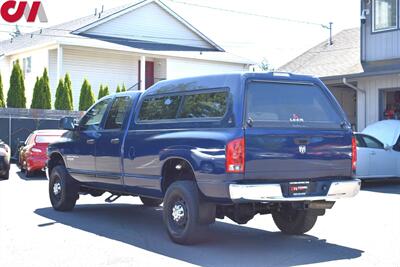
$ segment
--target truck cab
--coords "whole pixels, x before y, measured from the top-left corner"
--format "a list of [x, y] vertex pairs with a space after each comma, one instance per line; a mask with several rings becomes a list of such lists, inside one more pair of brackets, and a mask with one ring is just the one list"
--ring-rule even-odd
[[257, 214], [271, 214], [279, 229], [286, 234], [303, 234], [313, 227], [318, 217], [324, 214], [326, 209], [332, 208], [336, 200], [354, 196], [359, 192], [361, 183], [353, 177], [356, 166], [356, 146], [352, 131], [345, 114], [333, 96], [320, 80], [313, 77], [283, 73], [237, 73], [186, 78], [160, 82], [143, 92], [125, 92], [102, 98], [90, 108], [77, 124], [67, 117], [60, 122], [63, 128], [69, 130], [60, 142], [49, 146], [48, 157], [49, 194], [53, 207], [60, 211], [69, 211], [73, 209], [80, 193], [98, 196], [110, 191], [111, 195], [107, 200], [112, 201], [120, 196], [139, 196], [145, 206], [157, 206], [163, 203], [163, 214], [167, 232], [174, 242], [185, 244], [196, 242], [201, 236], [201, 230], [219, 218], [227, 217], [240, 224], [245, 224]]

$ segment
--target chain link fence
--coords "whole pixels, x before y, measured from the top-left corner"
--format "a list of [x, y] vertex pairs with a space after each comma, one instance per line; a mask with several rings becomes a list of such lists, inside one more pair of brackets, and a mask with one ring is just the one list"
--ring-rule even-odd
[[78, 118], [84, 114], [82, 112], [70, 111], [43, 110], [27, 109], [0, 108], [0, 139], [9, 144], [14, 157], [20, 142], [21, 141], [25, 141], [29, 134], [36, 130], [53, 129], [59, 129], [59, 120], [64, 117], [73, 117]]

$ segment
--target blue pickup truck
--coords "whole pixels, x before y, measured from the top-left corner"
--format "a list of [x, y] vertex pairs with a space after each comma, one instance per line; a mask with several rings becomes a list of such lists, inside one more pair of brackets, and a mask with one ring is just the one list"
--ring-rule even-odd
[[342, 109], [330, 92], [320, 80], [313, 77], [283, 73], [243, 73], [237, 74], [212, 75], [159, 82], [144, 92], [125, 92], [102, 98], [90, 108], [77, 124], [70, 117], [60, 120], [63, 129], [69, 130], [61, 141], [49, 146], [48, 157], [49, 194], [53, 209], [60, 211], [69, 211], [73, 209], [81, 193], [99, 196], [106, 192], [112, 193], [105, 201], [111, 202], [122, 195], [139, 196], [144, 205], [153, 207], [163, 204], [163, 217], [168, 234], [173, 241], [182, 244], [197, 242], [203, 230], [217, 218], [227, 217], [240, 224], [245, 224], [257, 214], [271, 214], [278, 228], [285, 234], [302, 234], [313, 228], [318, 216], [325, 215], [325, 210], [332, 208], [336, 200], [354, 196], [360, 191], [360, 181], [354, 178], [356, 163], [356, 145], [351, 128]]

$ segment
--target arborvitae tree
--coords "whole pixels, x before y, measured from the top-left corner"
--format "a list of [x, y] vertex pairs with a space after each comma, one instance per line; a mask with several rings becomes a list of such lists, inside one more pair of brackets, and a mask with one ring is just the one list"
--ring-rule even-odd
[[25, 92], [24, 79], [21, 68], [19, 63], [19, 59], [14, 63], [12, 73], [10, 79], [10, 87], [8, 91], [7, 100], [7, 107], [12, 108], [26, 108], [26, 101]]
[[63, 79], [60, 79], [57, 87], [56, 94], [55, 98], [56, 97], [54, 106], [56, 110], [63, 110], [63, 102], [69, 101], [69, 97], [65, 94], [65, 89]]
[[109, 91], [109, 90], [108, 86], [105, 86], [101, 85], [100, 88], [98, 96], [98, 99], [102, 99], [101, 98], [110, 94]]
[[100, 99], [104, 96], [103, 93], [103, 89], [104, 91], [103, 86], [101, 83], [100, 88], [98, 94], [98, 99]]
[[50, 109], [52, 108], [51, 101], [51, 95], [50, 84], [48, 75], [47, 68], [45, 68], [43, 74], [41, 81], [42, 91], [43, 96], [42, 101], [42, 109]]
[[42, 94], [41, 81], [42, 83], [41, 78], [39, 80], [39, 77], [36, 77], [36, 81], [34, 86], [33, 93], [32, 101], [31, 105], [31, 109], [40, 109], [41, 107]]
[[106, 85], [103, 89], [103, 95], [106, 96], [110, 94], [109, 89], [108, 85], [107, 87]]
[[118, 84], [116, 91], [116, 93], [120, 93], [121, 91], [121, 89], [119, 85]]
[[5, 108], [5, 103], [3, 90], [3, 86], [1, 74], [0, 75], [0, 108]]
[[88, 79], [85, 79], [82, 86], [80, 94], [79, 109], [80, 111], [84, 111], [94, 104], [95, 100], [93, 92], [91, 88], [91, 86], [87, 80]]
[[51, 109], [51, 95], [49, 82], [49, 78], [47, 73], [47, 69], [44, 69], [43, 76], [39, 79], [38, 77], [35, 84], [31, 106], [32, 109]]
[[66, 92], [66, 96], [67, 94], [69, 99], [68, 106], [67, 105], [66, 110], [73, 110], [73, 102], [72, 89], [72, 85], [70, 77], [68, 73], [66, 73], [64, 81], [64, 87]]
[[126, 92], [127, 90], [125, 84], [123, 84], [121, 91], [122, 92]]

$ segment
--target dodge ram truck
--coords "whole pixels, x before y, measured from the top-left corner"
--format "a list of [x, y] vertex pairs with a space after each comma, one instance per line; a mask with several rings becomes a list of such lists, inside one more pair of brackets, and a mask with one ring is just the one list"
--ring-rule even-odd
[[77, 123], [71, 118], [63, 118], [60, 122], [60, 127], [68, 131], [61, 140], [49, 146], [47, 167], [49, 180], [49, 193], [52, 206], [56, 211], [72, 211], [81, 193], [99, 197], [106, 192], [112, 194], [105, 200], [110, 203], [121, 196], [138, 196], [145, 206], [155, 207], [163, 204], [163, 218], [167, 233], [175, 243], [190, 244], [198, 241], [205, 229], [217, 219], [227, 217], [239, 224], [245, 224], [257, 214], [271, 214], [276, 225], [283, 233], [293, 235], [302, 234], [312, 229], [317, 219], [339, 199], [353, 197], [359, 192], [361, 183], [354, 175], [356, 168], [356, 144], [351, 127], [341, 107], [325, 85], [317, 78], [286, 73], [237, 73], [205, 76], [162, 81], [145, 91], [130, 91], [104, 97], [94, 104]]

